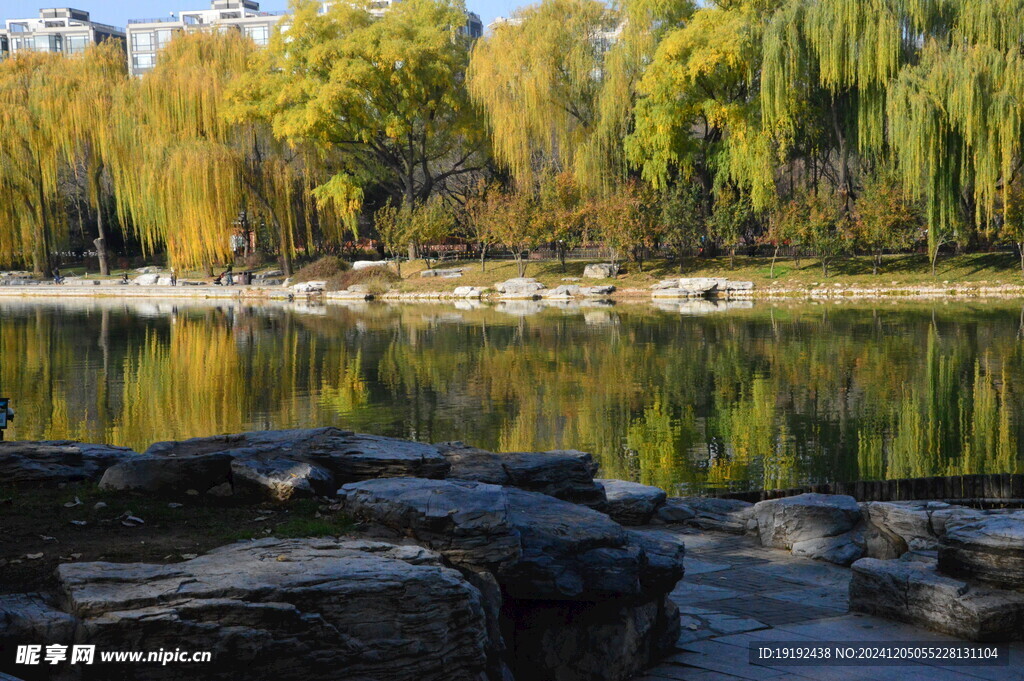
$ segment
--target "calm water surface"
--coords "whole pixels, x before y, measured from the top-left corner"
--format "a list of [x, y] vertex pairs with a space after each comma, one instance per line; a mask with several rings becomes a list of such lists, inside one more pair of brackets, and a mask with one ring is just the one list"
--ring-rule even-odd
[[459, 440], [497, 451], [575, 448], [593, 452], [606, 476], [629, 478], [683, 493], [709, 487], [738, 489], [777, 488], [828, 481], [1024, 471], [1024, 303], [759, 304], [745, 307], [627, 305], [563, 308], [521, 303], [500, 307], [464, 305], [305, 307], [107, 301], [27, 302], [0, 299], [0, 394], [11, 397], [19, 415], [7, 439], [78, 439], [144, 448], [153, 441], [256, 429], [335, 425], [359, 431], [430, 441]]

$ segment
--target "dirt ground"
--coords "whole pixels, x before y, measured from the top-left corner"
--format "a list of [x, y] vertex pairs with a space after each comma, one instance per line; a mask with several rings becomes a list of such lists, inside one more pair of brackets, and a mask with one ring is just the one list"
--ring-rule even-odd
[[329, 503], [306, 499], [286, 504], [241, 505], [230, 500], [193, 497], [171, 500], [104, 492], [92, 483], [74, 483], [58, 488], [27, 486], [0, 486], [0, 593], [52, 590], [56, 585], [54, 570], [60, 563], [92, 561], [168, 563], [182, 561], [226, 543], [268, 536], [289, 537], [341, 535], [352, 531], [353, 525], [348, 518], [331, 510]]

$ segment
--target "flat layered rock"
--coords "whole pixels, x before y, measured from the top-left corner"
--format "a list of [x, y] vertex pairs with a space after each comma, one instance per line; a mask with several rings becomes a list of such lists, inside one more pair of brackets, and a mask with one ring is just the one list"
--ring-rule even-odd
[[154, 443], [142, 456], [110, 468], [103, 477], [101, 486], [108, 489], [176, 495], [192, 490], [203, 492], [227, 482], [239, 488], [236, 492], [259, 495], [276, 500], [332, 493], [340, 484], [369, 478], [413, 476], [438, 479], [447, 475], [451, 464], [433, 445], [379, 436], [359, 434], [335, 428], [317, 428], [254, 432]]
[[644, 548], [631, 541], [621, 526], [602, 513], [543, 494], [478, 482], [391, 479], [365, 481], [344, 486], [339, 493], [346, 511], [408, 535], [458, 564], [492, 571], [505, 593], [516, 599], [593, 600], [623, 596], [639, 596], [647, 592], [644, 583], [665, 566], [654, 568]]
[[754, 505], [754, 513], [757, 523], [761, 544], [766, 547], [792, 549], [796, 543], [844, 534], [851, 531], [862, 519], [861, 509], [853, 498], [845, 495], [832, 495], [809, 493], [794, 496], [762, 501]]
[[745, 534], [753, 522], [754, 504], [740, 500], [706, 497], [675, 497], [667, 500], [666, 505], [674, 506], [676, 518], [682, 515], [688, 510], [694, 515], [685, 523], [705, 530], [718, 531], [736, 534]]
[[0, 479], [10, 483], [58, 484], [64, 482], [99, 479], [108, 467], [139, 455], [129, 448], [63, 441], [20, 441], [0, 442]]
[[595, 481], [602, 486], [607, 500], [602, 509], [617, 522], [623, 525], [645, 525], [649, 523], [656, 512], [667, 501], [667, 494], [659, 488], [634, 482], [612, 479], [599, 479]]
[[993, 515], [950, 527], [947, 523], [947, 529], [939, 544], [938, 567], [941, 572], [957, 577], [981, 582], [1008, 589], [1024, 590], [1024, 512]]
[[604, 489], [593, 480], [598, 467], [590, 454], [574, 450], [555, 450], [547, 452], [525, 452], [495, 453], [466, 445], [461, 442], [448, 442], [435, 445], [452, 466], [447, 478], [483, 482], [516, 487], [529, 491], [539, 492], [570, 501], [592, 505], [599, 505], [605, 501]]
[[995, 641], [1018, 640], [1024, 638], [1024, 593], [985, 588], [937, 572], [933, 561], [882, 560], [871, 558], [864, 558], [853, 563], [850, 587], [850, 610], [905, 622], [974, 641]]
[[[65, 564], [58, 568], [58, 577], [70, 611], [81, 620], [77, 642], [96, 645], [100, 649], [183, 649], [215, 651], [213, 662], [203, 668], [203, 679], [246, 679], [241, 670], [258, 669], [260, 678], [305, 681], [345, 678], [408, 681], [457, 679], [479, 681], [485, 677], [488, 634], [480, 592], [454, 570], [442, 566], [439, 555], [421, 548], [376, 542], [317, 539], [267, 539], [226, 546], [189, 561], [170, 565], [98, 563]], [[120, 665], [117, 679], [180, 679], [180, 669], [150, 665]]]

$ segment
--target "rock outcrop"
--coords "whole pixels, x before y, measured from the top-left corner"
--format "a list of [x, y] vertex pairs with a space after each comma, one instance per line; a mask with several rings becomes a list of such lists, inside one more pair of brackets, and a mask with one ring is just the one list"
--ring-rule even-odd
[[461, 442], [448, 442], [435, 445], [452, 466], [447, 478], [482, 482], [519, 488], [524, 490], [544, 493], [565, 500], [592, 506], [600, 506], [605, 500], [604, 488], [593, 480], [598, 466], [590, 454], [574, 450], [555, 450], [547, 452], [516, 452], [499, 454], [469, 446]]
[[28, 483], [49, 485], [67, 482], [98, 479], [108, 467], [136, 456], [137, 453], [127, 448], [67, 441], [12, 441], [0, 443], [0, 479], [7, 483]]
[[938, 570], [951, 576], [975, 581], [1005, 589], [1024, 590], [1024, 511], [1010, 514], [990, 515], [949, 526], [940, 540], [938, 554]]
[[1024, 639], [1024, 593], [991, 589], [941, 574], [936, 569], [934, 561], [883, 560], [872, 558], [864, 558], [853, 563], [850, 587], [850, 606], [852, 610], [909, 623], [975, 641], [1003, 641]]
[[143, 455], [116, 465], [107, 470], [99, 484], [106, 489], [177, 496], [192, 489], [202, 493], [229, 481], [237, 493], [250, 493], [277, 500], [330, 493], [342, 483], [376, 477], [407, 476], [438, 478], [446, 476], [451, 465], [434, 446], [397, 439], [353, 433], [335, 428], [318, 428], [275, 431], [262, 431], [156, 443], [149, 447]]
[[667, 494], [659, 488], [638, 483], [613, 479], [599, 479], [595, 481], [603, 487], [607, 500], [602, 510], [608, 514], [613, 520], [623, 525], [645, 525], [649, 523], [656, 512], [666, 502]]
[[[457, 571], [444, 566], [439, 555], [423, 548], [366, 541], [266, 539], [226, 546], [186, 562], [167, 565], [98, 563], [65, 564], [58, 568], [58, 578], [70, 611], [78, 620], [76, 642], [94, 644], [100, 649], [181, 649], [213, 651], [214, 660], [203, 668], [203, 679], [246, 679], [257, 668], [260, 678], [302, 681], [322, 679], [392, 679], [396, 681], [501, 679], [488, 671], [488, 631], [482, 595]], [[117, 679], [180, 679], [180, 667], [153, 665], [119, 665]], [[112, 671], [99, 666], [85, 668], [86, 678], [106, 679]]]
[[825, 560], [839, 564], [848, 565], [864, 555], [863, 538], [854, 530], [862, 520], [861, 510], [854, 498], [843, 495], [830, 495], [810, 493], [763, 501], [756, 504], [753, 510], [762, 546], [791, 550], [796, 554]]
[[502, 593], [501, 624], [511, 668], [522, 678], [552, 678], [627, 679], [652, 661], [677, 634], [679, 616], [666, 597], [682, 574], [683, 545], [630, 534], [604, 514], [547, 495], [480, 482], [448, 480], [382, 479], [347, 484], [338, 492], [344, 510], [385, 531], [408, 537], [443, 554], [463, 571], [486, 572], [494, 577]]

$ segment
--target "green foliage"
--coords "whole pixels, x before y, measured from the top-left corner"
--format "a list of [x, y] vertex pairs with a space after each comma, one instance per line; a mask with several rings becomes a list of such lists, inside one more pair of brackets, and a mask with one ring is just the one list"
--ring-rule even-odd
[[867, 180], [863, 191], [856, 203], [851, 235], [855, 245], [862, 250], [875, 255], [874, 273], [878, 273], [883, 250], [899, 251], [911, 247], [920, 237], [924, 224], [923, 215], [918, 201], [909, 198], [897, 178], [883, 172], [877, 172]]
[[837, 197], [820, 193], [808, 193], [797, 197], [780, 208], [776, 218], [780, 235], [790, 235], [802, 245], [817, 252], [822, 269], [823, 276], [828, 277], [828, 268], [834, 259], [849, 250], [848, 221], [846, 215]]
[[661, 219], [663, 226], [663, 238], [665, 243], [676, 252], [680, 272], [683, 268], [684, 254], [688, 251], [699, 249], [702, 239], [709, 235], [707, 202], [699, 184], [680, 181], [662, 192], [661, 203]]

